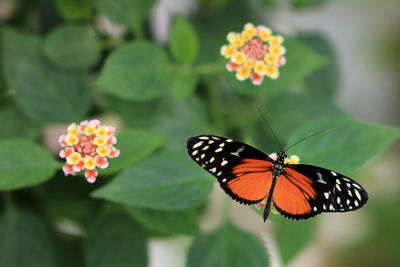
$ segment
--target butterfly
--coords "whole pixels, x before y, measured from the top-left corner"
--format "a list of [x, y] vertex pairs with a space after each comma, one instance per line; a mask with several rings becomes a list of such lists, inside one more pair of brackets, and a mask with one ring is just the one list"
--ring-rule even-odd
[[222, 189], [233, 199], [243, 204], [255, 204], [267, 199], [263, 216], [265, 222], [268, 217], [271, 203], [279, 213], [286, 218], [296, 220], [309, 218], [324, 212], [344, 212], [356, 210], [362, 207], [368, 201], [368, 194], [359, 183], [344, 175], [331, 170], [315, 166], [303, 164], [288, 164], [285, 150], [280, 151], [275, 160], [257, 149], [244, 143], [225, 137], [213, 135], [198, 135], [187, 140], [187, 149], [191, 158], [211, 174], [216, 177]]

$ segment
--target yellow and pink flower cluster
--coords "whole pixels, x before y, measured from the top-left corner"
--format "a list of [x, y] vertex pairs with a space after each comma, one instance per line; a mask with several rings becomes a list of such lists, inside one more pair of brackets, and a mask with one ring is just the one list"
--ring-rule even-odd
[[242, 81], [250, 78], [254, 85], [260, 85], [266, 76], [272, 79], [277, 79], [279, 76], [279, 67], [286, 64], [286, 60], [285, 56], [286, 50], [282, 43], [284, 42], [284, 38], [279, 35], [273, 35], [270, 29], [262, 25], [255, 27], [252, 23], [247, 23], [241, 33], [229, 32], [227, 36], [229, 44], [221, 47], [221, 55], [230, 60], [226, 66], [229, 71], [236, 71], [236, 78]]
[[92, 183], [95, 182], [98, 172], [95, 167], [103, 169], [108, 167], [108, 158], [114, 158], [119, 156], [120, 151], [113, 146], [117, 141], [116, 137], [114, 136], [115, 128], [112, 126], [101, 125], [99, 120], [85, 120], [78, 125], [73, 123], [68, 126], [68, 134], [60, 136], [59, 142], [63, 148], [59, 154], [61, 158], [65, 158], [66, 162], [63, 168], [65, 175], [74, 175], [82, 170], [85, 170], [85, 176], [88, 182]]

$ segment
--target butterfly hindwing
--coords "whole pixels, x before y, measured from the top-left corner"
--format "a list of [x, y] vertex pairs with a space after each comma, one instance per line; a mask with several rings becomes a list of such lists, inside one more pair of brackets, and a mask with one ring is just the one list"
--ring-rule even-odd
[[189, 139], [187, 143], [187, 149], [189, 154], [194, 161], [205, 169], [211, 174], [216, 177], [221, 186], [227, 194], [235, 200], [241, 203], [248, 204], [256, 203], [264, 199], [269, 190], [272, 179], [270, 170], [273, 160], [260, 151], [246, 144], [224, 137], [212, 135], [199, 135]]
[[278, 211], [285, 217], [292, 219], [305, 219], [316, 215], [322, 212], [343, 212], [355, 210], [360, 208], [368, 201], [368, 195], [361, 185], [345, 175], [326, 169], [310, 165], [300, 164], [294, 164], [286, 167], [284, 172], [278, 180], [274, 193], [274, 204]]

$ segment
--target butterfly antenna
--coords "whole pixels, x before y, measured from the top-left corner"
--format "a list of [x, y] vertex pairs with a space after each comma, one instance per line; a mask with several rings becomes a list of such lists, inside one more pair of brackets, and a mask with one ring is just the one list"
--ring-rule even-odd
[[292, 147], [305, 140], [316, 135], [326, 132], [330, 130], [330, 128], [327, 128], [327, 129], [320, 131], [305, 137], [296, 142], [284, 150], [285, 152], [287, 151]]
[[256, 109], [256, 110], [263, 120], [264, 122], [268, 127], [271, 131], [273, 136], [274, 136], [275, 139], [280, 148], [281, 152], [283, 149], [279, 141], [272, 128], [268, 122], [259, 110], [257, 106]]

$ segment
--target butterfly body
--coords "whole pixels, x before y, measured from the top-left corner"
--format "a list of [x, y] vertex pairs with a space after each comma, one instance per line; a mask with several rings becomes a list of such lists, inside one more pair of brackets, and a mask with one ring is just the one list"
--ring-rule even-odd
[[243, 204], [256, 204], [266, 199], [266, 204], [264, 212], [264, 221], [268, 217], [271, 204], [273, 204], [277, 211], [286, 218], [298, 220], [312, 217], [322, 212], [342, 212], [359, 209], [368, 201], [368, 194], [358, 183], [346, 176], [336, 172], [316, 166], [301, 164], [290, 164], [285, 151], [279, 152], [275, 160], [253, 147], [241, 142], [226, 137], [211, 135], [199, 135], [189, 139], [187, 143], [188, 153], [194, 161], [216, 177], [222, 189], [233, 199]]

